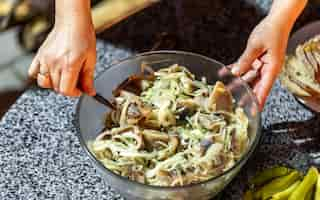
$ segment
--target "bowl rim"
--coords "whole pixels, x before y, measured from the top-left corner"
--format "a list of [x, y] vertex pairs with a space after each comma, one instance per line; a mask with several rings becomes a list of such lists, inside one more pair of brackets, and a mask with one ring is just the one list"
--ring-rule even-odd
[[[80, 108], [85, 95], [82, 95], [77, 103], [76, 110], [75, 122], [76, 128], [76, 133], [79, 140], [82, 148], [86, 153], [94, 164], [96, 168], [97, 168], [102, 172], [119, 179], [123, 181], [126, 181], [134, 185], [151, 189], [156, 190], [164, 190], [169, 191], [185, 189], [208, 184], [209, 182], [213, 182], [224, 176], [228, 174], [232, 171], [239, 166], [243, 163], [245, 163], [255, 150], [260, 140], [262, 135], [261, 130], [261, 113], [259, 110], [257, 113], [257, 130], [255, 139], [252, 144], [250, 149], [248, 149], [242, 157], [238, 160], [235, 163], [232, 167], [220, 174], [207, 180], [201, 182], [180, 186], [161, 186], [144, 184], [136, 181], [131, 180], [123, 176], [117, 174], [105, 167], [91, 152], [88, 147], [81, 134], [80, 123]], [[99, 79], [104, 73], [112, 68], [117, 66], [123, 63], [139, 57], [148, 56], [158, 54], [172, 54], [189, 55], [198, 57], [206, 60], [211, 62], [220, 64], [222, 66], [226, 66], [220, 62], [206, 56], [199, 54], [190, 52], [173, 50], [161, 50], [159, 51], [150, 51], [141, 53], [122, 59], [115, 63], [113, 63], [107, 68], [100, 72], [95, 78], [95, 80]], [[249, 86], [245, 81], [240, 78], [237, 78], [245, 88], [257, 107], [258, 109], [258, 101], [256, 97]]]

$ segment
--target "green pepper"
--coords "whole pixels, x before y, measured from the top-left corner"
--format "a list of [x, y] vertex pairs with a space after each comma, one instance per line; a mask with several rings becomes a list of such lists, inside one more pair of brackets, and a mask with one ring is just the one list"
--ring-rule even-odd
[[249, 183], [255, 186], [260, 186], [273, 179], [279, 177], [287, 175], [292, 171], [292, 169], [280, 166], [276, 166], [265, 170], [258, 174], [249, 181]]
[[297, 181], [294, 183], [288, 188], [280, 192], [273, 195], [271, 200], [287, 200], [290, 195], [297, 187], [301, 182], [300, 180], [298, 181]]
[[267, 184], [257, 191], [255, 198], [261, 198], [264, 200], [269, 198], [273, 195], [286, 189], [292, 185], [294, 183], [300, 178], [300, 176], [299, 172], [296, 170], [285, 176], [276, 178]]
[[317, 180], [316, 189], [315, 200], [320, 200], [320, 176], [319, 174]]
[[307, 175], [306, 175], [301, 183], [290, 196], [288, 200], [304, 200], [306, 197], [309, 192], [310, 194], [311, 189], [313, 188], [317, 181], [318, 175], [318, 171], [315, 167], [311, 167], [308, 171]]
[[251, 190], [248, 190], [244, 193], [243, 200], [254, 200], [253, 192]]

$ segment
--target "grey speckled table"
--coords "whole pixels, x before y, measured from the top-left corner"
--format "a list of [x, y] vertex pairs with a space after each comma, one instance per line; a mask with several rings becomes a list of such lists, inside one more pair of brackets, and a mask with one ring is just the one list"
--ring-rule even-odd
[[[98, 199], [122, 199], [116, 192], [112, 190], [112, 185], [107, 185], [96, 172], [89, 159], [81, 149], [79, 142], [76, 136], [74, 123], [76, 99], [70, 99], [45, 90], [31, 88], [20, 97], [0, 122], [0, 200], [59, 199], [85, 200]], [[227, 63], [231, 62], [239, 56], [251, 29], [262, 17], [256, 9], [241, 1], [228, 0], [204, 1], [195, 4], [190, 11], [190, 1], [186, 0], [182, 1], [177, 0], [176, 4], [165, 1], [129, 19], [107, 31], [101, 36], [106, 40], [97, 42], [98, 54], [97, 74], [117, 60], [150, 48], [157, 33], [164, 31], [176, 34], [178, 41], [176, 49], [193, 51], [207, 55]], [[263, 131], [264, 137], [255, 154], [237, 177], [222, 194], [224, 200], [232, 199], [238, 200], [245, 185], [246, 180], [260, 168], [278, 163], [306, 169], [310, 160], [307, 155], [319, 149], [319, 141], [306, 145], [297, 145], [296, 141], [304, 135], [311, 135], [316, 137], [320, 132], [320, 117], [312, 114], [297, 103], [295, 99], [276, 83], [263, 113]]]

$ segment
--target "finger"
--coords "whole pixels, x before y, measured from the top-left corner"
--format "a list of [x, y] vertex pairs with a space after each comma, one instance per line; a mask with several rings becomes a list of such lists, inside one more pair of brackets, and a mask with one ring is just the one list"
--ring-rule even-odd
[[[241, 97], [239, 101], [239, 105], [243, 106], [244, 105], [250, 102], [247, 101], [252, 100], [252, 98], [250, 94], [247, 93]], [[252, 89], [253, 94], [255, 94], [255, 90], [257, 89], [257, 84], [258, 84], [260, 80], [259, 76], [257, 77], [252, 81], [247, 84], [249, 84], [251, 89]], [[253, 97], [256, 98], [256, 97], [257, 96]]]
[[40, 61], [40, 74], [45, 75], [49, 75], [49, 70], [50, 72], [49, 67], [51, 67], [47, 64], [43, 62], [41, 63]]
[[264, 105], [264, 101], [263, 103], [260, 93], [261, 84], [261, 80], [258, 80], [253, 87], [253, 92], [255, 95], [257, 99], [259, 106], [260, 111], [262, 111]]
[[251, 96], [247, 93], [245, 94], [239, 99], [238, 106], [243, 107], [250, 102], [251, 98]]
[[263, 53], [263, 48], [261, 47], [252, 47], [249, 45], [247, 45], [247, 47], [242, 55], [239, 59], [237, 63], [232, 69], [232, 73], [238, 76], [240, 76], [252, 68], [252, 65], [256, 59], [260, 57]]
[[269, 94], [276, 79], [277, 75], [276, 71], [274, 71], [271, 67], [267, 66], [264, 66], [263, 69], [261, 77], [261, 80], [255, 85], [254, 92], [256, 94], [258, 101], [260, 105], [260, 109], [263, 109], [263, 107]]
[[85, 64], [80, 73], [80, 80], [81, 88], [83, 91], [84, 92], [91, 96], [93, 96], [97, 93], [96, 92], [94, 85], [94, 76], [95, 62], [96, 62], [95, 58], [88, 58], [85, 63]]
[[47, 76], [45, 76], [39, 73], [37, 76], [37, 83], [40, 87], [48, 89], [53, 87], [52, 86], [50, 78]]
[[59, 92], [59, 89], [61, 77], [61, 71], [62, 71], [60, 67], [54, 66], [55, 67], [51, 67], [50, 70], [50, 76], [52, 83], [52, 85], [55, 91], [58, 92]]
[[258, 72], [259, 73], [257, 70], [253, 69], [251, 70], [250, 70], [247, 72], [241, 77], [242, 79], [243, 80], [248, 83], [250, 83], [254, 81], [258, 76]]
[[232, 81], [232, 82], [226, 85], [226, 86], [228, 90], [233, 92], [234, 91], [235, 91], [240, 87], [242, 86], [244, 82], [240, 79], [238, 78], [233, 80]]
[[265, 65], [269, 67], [262, 67], [261, 70], [263, 74], [264, 72], [265, 71], [269, 71], [274, 74], [277, 75], [281, 72], [283, 60], [284, 59], [278, 56], [280, 55], [273, 54], [275, 55], [266, 54], [261, 57], [261, 60], [263, 64], [263, 66]]
[[251, 86], [253, 90], [253, 92], [257, 92], [261, 86], [261, 77], [255, 81]]
[[[235, 64], [230, 64], [230, 65], [222, 67], [218, 72], [218, 77], [221, 78], [221, 79], [232, 75], [230, 71], [231, 69], [234, 65]], [[231, 82], [226, 85], [227, 89], [231, 91], [236, 90], [243, 82], [238, 78], [233, 78]]]
[[239, 98], [238, 103], [237, 101], [237, 106], [247, 109], [247, 110], [252, 116], [256, 116], [256, 115], [260, 109], [260, 104], [258, 103], [256, 103], [256, 97], [251, 94], [252, 93], [246, 92], [240, 97]]
[[246, 72], [242, 77], [241, 75], [241, 79], [235, 79], [230, 83], [226, 86], [230, 91], [234, 91], [243, 86], [243, 82], [245, 82], [250, 85], [252, 85], [254, 82], [259, 76], [258, 77], [259, 73], [257, 70], [253, 69]]
[[76, 97], [81, 95], [81, 91], [77, 88], [78, 79], [79, 75], [79, 67], [76, 67], [68, 66], [63, 69], [62, 68], [61, 77], [59, 88], [59, 92], [64, 95], [67, 96], [69, 96]]
[[232, 65], [225, 66], [220, 69], [219, 68], [218, 74], [219, 78], [222, 78], [227, 76], [230, 75], [230, 71], [234, 64], [230, 64]]
[[33, 78], [37, 79], [37, 76], [40, 70], [40, 62], [37, 55], [36, 55], [33, 60], [30, 66], [28, 71], [28, 75]]
[[263, 64], [263, 62], [258, 59], [255, 59], [252, 65], [252, 68], [256, 70], [258, 70], [262, 68]]

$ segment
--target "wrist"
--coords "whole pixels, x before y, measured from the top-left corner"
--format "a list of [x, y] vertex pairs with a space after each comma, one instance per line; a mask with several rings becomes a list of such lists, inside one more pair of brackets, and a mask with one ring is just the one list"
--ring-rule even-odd
[[55, 4], [56, 2], [55, 8], [56, 6], [55, 23], [57, 25], [69, 25], [78, 24], [79, 22], [84, 23], [92, 23], [91, 21], [91, 17], [90, 0], [56, 0]]
[[286, 18], [281, 18], [275, 14], [271, 14], [270, 12], [270, 14], [265, 17], [267, 18], [265, 18], [268, 24], [270, 24], [270, 26], [277, 28], [275, 29], [280, 29], [281, 31], [286, 33], [287, 32], [289, 33], [293, 27], [295, 20], [293, 20]]

